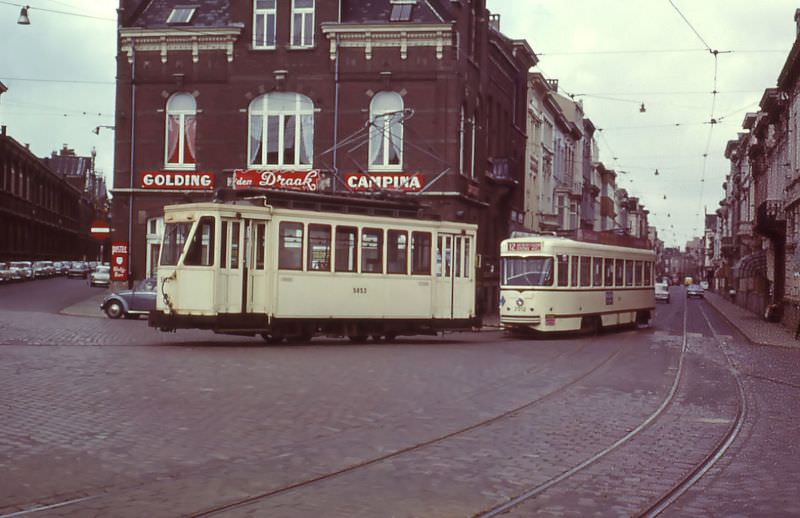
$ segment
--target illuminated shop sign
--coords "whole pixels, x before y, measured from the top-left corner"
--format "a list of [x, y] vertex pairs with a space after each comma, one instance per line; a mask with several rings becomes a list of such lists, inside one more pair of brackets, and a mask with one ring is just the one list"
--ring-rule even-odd
[[541, 242], [508, 242], [508, 251], [511, 252], [535, 252], [541, 250]]
[[422, 175], [418, 173], [373, 173], [369, 174], [361, 173], [348, 173], [344, 175], [345, 184], [352, 190], [359, 191], [392, 190], [406, 192], [420, 192], [424, 184], [424, 180]]
[[139, 186], [143, 189], [191, 190], [214, 190], [214, 174], [209, 172], [141, 172]]
[[235, 170], [233, 178], [233, 189], [240, 189], [258, 188], [269, 189], [294, 190], [313, 192], [317, 192], [319, 186], [320, 175], [319, 170], [299, 171], [290, 171], [256, 170], [253, 169], [249, 170]]

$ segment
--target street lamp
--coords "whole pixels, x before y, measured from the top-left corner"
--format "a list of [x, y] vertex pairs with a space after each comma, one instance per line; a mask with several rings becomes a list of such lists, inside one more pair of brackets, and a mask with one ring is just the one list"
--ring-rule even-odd
[[24, 25], [30, 25], [30, 20], [28, 14], [28, 12], [29, 6], [25, 6], [21, 7], [21, 9], [17, 24]]
[[114, 126], [110, 125], [101, 125], [97, 126], [91, 131], [97, 135], [99, 135], [100, 129], [103, 128], [114, 130], [115, 128]]

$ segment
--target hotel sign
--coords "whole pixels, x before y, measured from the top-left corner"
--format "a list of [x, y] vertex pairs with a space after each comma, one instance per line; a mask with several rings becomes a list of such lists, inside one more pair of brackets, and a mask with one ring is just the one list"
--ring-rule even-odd
[[361, 173], [348, 173], [344, 175], [345, 184], [353, 191], [375, 191], [384, 190], [408, 192], [420, 192], [424, 184], [424, 179], [422, 175], [418, 173], [373, 173], [369, 174]]
[[147, 172], [140, 172], [139, 179], [139, 187], [143, 189], [176, 190], [214, 190], [214, 174], [209, 172]]
[[312, 192], [316, 192], [319, 188], [320, 175], [319, 170], [299, 171], [286, 171], [264, 170], [234, 170], [233, 183], [234, 190], [255, 188], [268, 189], [293, 190]]

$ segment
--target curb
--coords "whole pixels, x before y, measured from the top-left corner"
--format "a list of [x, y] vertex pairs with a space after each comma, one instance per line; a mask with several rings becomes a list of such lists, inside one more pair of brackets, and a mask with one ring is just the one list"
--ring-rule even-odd
[[[786, 344], [767, 342], [753, 336], [751, 331], [747, 330], [734, 318], [720, 308], [713, 299], [705, 298], [714, 309], [720, 315], [752, 344], [760, 346], [778, 347], [787, 348], [797, 348], [797, 346]], [[716, 297], [720, 297], [718, 295], [714, 294]], [[783, 325], [781, 324], [772, 324], [775, 325]]]

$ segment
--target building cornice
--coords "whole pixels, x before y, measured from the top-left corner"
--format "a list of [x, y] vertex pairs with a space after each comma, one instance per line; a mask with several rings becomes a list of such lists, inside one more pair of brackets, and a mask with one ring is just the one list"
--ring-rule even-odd
[[367, 60], [372, 59], [372, 49], [378, 47], [399, 47], [401, 59], [406, 59], [408, 47], [435, 47], [437, 59], [442, 59], [445, 46], [453, 45], [454, 23], [434, 24], [422, 24], [418, 23], [408, 24], [347, 24], [328, 22], [321, 25], [322, 31], [330, 42], [330, 59], [335, 61], [339, 47], [363, 48]]
[[222, 28], [179, 28], [169, 29], [122, 28], [119, 30], [120, 46], [121, 52], [127, 54], [129, 64], [133, 62], [133, 56], [135, 51], [154, 52], [160, 52], [161, 62], [166, 64], [169, 52], [182, 51], [191, 51], [193, 62], [197, 63], [199, 59], [199, 52], [209, 50], [221, 50], [226, 52], [228, 62], [232, 62], [234, 54], [233, 50], [234, 44], [241, 34], [243, 27], [224, 27]]

